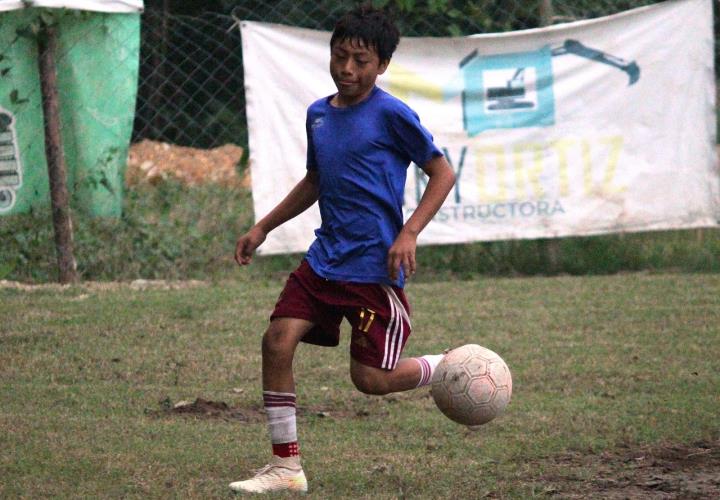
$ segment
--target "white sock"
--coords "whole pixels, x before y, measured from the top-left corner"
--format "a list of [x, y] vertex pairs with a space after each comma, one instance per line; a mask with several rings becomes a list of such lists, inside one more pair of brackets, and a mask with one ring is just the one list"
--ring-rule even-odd
[[443, 353], [438, 355], [425, 355], [418, 358], [413, 358], [419, 363], [421, 371], [420, 379], [416, 387], [422, 387], [431, 383], [433, 374], [437, 366], [443, 358]]
[[264, 391], [263, 394], [264, 405], [267, 415], [268, 427], [272, 444], [297, 442], [296, 415], [296, 398], [295, 394], [269, 391]]

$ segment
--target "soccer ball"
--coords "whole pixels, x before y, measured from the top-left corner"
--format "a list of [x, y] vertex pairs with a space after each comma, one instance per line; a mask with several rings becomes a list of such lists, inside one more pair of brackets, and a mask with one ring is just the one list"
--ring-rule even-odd
[[471, 427], [485, 424], [503, 413], [511, 398], [512, 390], [512, 381], [510, 371], [502, 358], [493, 351], [475, 344], [467, 344], [452, 350], [440, 361], [433, 375], [431, 394], [438, 408], [451, 420]]

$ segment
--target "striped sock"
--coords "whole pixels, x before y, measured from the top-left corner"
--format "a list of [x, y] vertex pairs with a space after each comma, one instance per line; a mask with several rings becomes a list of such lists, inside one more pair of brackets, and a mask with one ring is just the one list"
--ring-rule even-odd
[[444, 356], [443, 353], [439, 355], [425, 355], [419, 358], [414, 358], [419, 364], [421, 373], [419, 381], [416, 387], [420, 387], [428, 385], [431, 383], [433, 374], [435, 369]]
[[299, 456], [299, 448], [297, 440], [296, 419], [296, 395], [293, 393], [289, 393], [269, 391], [263, 391], [263, 399], [264, 407], [267, 413], [268, 425], [272, 446], [273, 454], [282, 457]]
[[290, 443], [286, 443], [272, 444], [272, 451], [273, 455], [284, 458], [291, 457], [299, 456], [299, 447], [297, 442]]

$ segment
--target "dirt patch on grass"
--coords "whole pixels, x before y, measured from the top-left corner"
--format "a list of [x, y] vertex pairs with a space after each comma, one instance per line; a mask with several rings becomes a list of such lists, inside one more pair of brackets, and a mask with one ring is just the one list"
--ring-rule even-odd
[[[194, 401], [180, 401], [172, 404], [168, 398], [159, 402], [160, 409], [146, 409], [146, 414], [158, 417], [186, 416], [191, 417], [230, 420], [252, 423], [265, 422], [265, 410], [258, 406], [231, 406], [223, 401], [212, 401], [197, 397]], [[365, 409], [354, 410], [350, 409], [331, 409], [313, 406], [303, 407], [297, 407], [297, 418], [333, 418], [337, 419], [356, 418], [363, 418], [374, 414], [371, 410]]]
[[[701, 499], [720, 498], [720, 440], [683, 445], [674, 444], [653, 446], [629, 447], [598, 453], [575, 452], [545, 457], [532, 464], [531, 470], [544, 471], [537, 476], [527, 479], [536, 486], [535, 491], [546, 498], [582, 499], [599, 498], [613, 500], [628, 499], [637, 500]], [[214, 401], [198, 398], [193, 401], [180, 401], [173, 404], [168, 398], [159, 402], [160, 408], [145, 412], [157, 418], [180, 418], [185, 417], [259, 423], [265, 423], [265, 410], [259, 406], [232, 406], [222, 401]], [[316, 406], [298, 407], [297, 414], [299, 419], [325, 418], [336, 419], [379, 418], [385, 413], [381, 406], [363, 404], [362, 408], [339, 409]], [[497, 498], [496, 494], [489, 492], [484, 498]]]
[[256, 407], [232, 407], [222, 401], [214, 401], [197, 398], [194, 402], [184, 401], [180, 401], [172, 405], [166, 400], [160, 402], [161, 408], [153, 413], [158, 416], [171, 416], [175, 415], [228, 420], [236, 420], [249, 423], [260, 422], [264, 421], [264, 411]]
[[592, 454], [573, 453], [553, 458], [551, 466], [546, 462], [540, 464], [547, 472], [540, 479], [548, 496], [567, 498], [640, 499], [699, 499], [720, 498], [720, 441], [696, 443], [692, 445], [672, 445], [644, 447]]

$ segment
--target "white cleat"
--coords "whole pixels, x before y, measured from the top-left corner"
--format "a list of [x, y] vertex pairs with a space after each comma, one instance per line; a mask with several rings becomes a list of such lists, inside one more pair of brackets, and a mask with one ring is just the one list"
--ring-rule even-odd
[[270, 463], [256, 472], [254, 477], [247, 480], [230, 483], [229, 487], [234, 491], [239, 492], [262, 493], [281, 491], [292, 491], [304, 493], [307, 492], [307, 481], [300, 463], [299, 457], [289, 457], [285, 458], [273, 456]]

